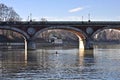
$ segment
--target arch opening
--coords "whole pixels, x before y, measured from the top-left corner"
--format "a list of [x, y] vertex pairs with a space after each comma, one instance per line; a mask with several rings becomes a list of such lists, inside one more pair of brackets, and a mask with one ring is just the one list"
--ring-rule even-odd
[[98, 42], [102, 42], [101, 43], [103, 42], [110, 43], [120, 43], [120, 30], [118, 29], [114, 29], [110, 28], [106, 29], [108, 28], [104, 29], [102, 29], [97, 31], [97, 32], [94, 33], [93, 37], [94, 41]]
[[25, 36], [19, 32], [12, 30], [11, 30], [0, 28], [0, 43], [1, 49], [27, 49], [27, 40]]
[[24, 35], [22, 36], [27, 40], [31, 37], [25, 32], [24, 31], [14, 27], [8, 26], [0, 26], [0, 29], [5, 30], [9, 30], [22, 34], [20, 35]]
[[[52, 33], [53, 34], [46, 37], [47, 38], [52, 38], [50, 39], [46, 39], [48, 42], [55, 43], [54, 39], [56, 39], [56, 42], [58, 39], [59, 42], [58, 43], [62, 42], [60, 43], [62, 43], [64, 39], [63, 37], [65, 34], [68, 38], [69, 42], [68, 40], [69, 43], [70, 39], [69, 41], [70, 37], [71, 34], [73, 39], [74, 38], [79, 41], [77, 42], [77, 46], [78, 44], [79, 48], [84, 49], [85, 40], [87, 36], [85, 34], [82, 30], [70, 27], [62, 26], [55, 26], [57, 27], [53, 27], [45, 28], [37, 32], [34, 37], [31, 38], [34, 40], [40, 35], [41, 36], [46, 36], [44, 34], [48, 33]], [[61, 34], [57, 34], [60, 32], [63, 32]], [[72, 43], [75, 44], [75, 42]], [[74, 36], [73, 38], [73, 34]], [[37, 40], [38, 42], [38, 39]]]
[[9, 26], [0, 26], [0, 29], [3, 30], [8, 30], [19, 33], [20, 34], [21, 34], [24, 39], [24, 46], [25, 52], [27, 55], [27, 50], [28, 46], [27, 48], [28, 43], [27, 42], [30, 38], [30, 37], [27, 33], [22, 30], [19, 29], [15, 27]]

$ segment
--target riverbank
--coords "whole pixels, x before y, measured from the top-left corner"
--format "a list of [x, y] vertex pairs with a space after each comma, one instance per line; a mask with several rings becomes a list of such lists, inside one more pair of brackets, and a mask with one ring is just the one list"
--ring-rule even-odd
[[[71, 43], [67, 44], [69, 43], [63, 44], [59, 44], [45, 43], [36, 43], [36, 47], [37, 49], [41, 49], [42, 48], [43, 49], [44, 48], [48, 49], [46, 48], [52, 48], [52, 49], [56, 48], [60, 49], [58, 48], [64, 48], [62, 49], [66, 48], [64, 49], [71, 48], [77, 48], [80, 46], [76, 43]], [[25, 47], [24, 43], [0, 43], [0, 49], [24, 49]]]
[[57, 44], [45, 43], [37, 43], [36, 46], [37, 49], [44, 48], [66, 48], [64, 49], [69, 48], [78, 48], [80, 46], [76, 44]]
[[109, 45], [116, 44], [114, 45], [119, 44], [120, 46], [120, 42], [93, 42], [94, 45]]

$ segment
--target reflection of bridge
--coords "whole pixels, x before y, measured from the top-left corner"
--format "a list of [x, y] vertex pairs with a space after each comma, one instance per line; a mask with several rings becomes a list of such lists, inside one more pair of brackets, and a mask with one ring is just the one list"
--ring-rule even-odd
[[87, 49], [93, 48], [92, 43], [93, 45], [94, 37], [94, 36], [102, 30], [107, 29], [118, 29], [119, 31], [120, 27], [120, 22], [107, 22], [101, 21], [103, 22], [96, 22], [98, 21], [94, 22], [93, 21], [91, 22], [87, 22], [71, 21], [41, 21], [39, 22], [29, 21], [27, 22], [0, 22], [0, 29], [2, 29], [11, 30], [19, 33], [22, 34], [25, 40], [26, 44], [28, 47], [28, 49], [35, 49], [36, 47], [36, 45], [34, 41], [37, 36], [42, 32], [46, 30], [55, 29], [63, 29], [69, 31], [70, 31], [78, 36], [79, 38], [80, 44], [82, 39], [82, 41], [83, 45], [84, 43], [84, 48]]

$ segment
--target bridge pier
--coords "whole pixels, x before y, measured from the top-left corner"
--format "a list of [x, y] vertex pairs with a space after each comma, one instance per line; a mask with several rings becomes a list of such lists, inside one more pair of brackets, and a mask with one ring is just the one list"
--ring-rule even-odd
[[86, 41], [85, 48], [87, 50], [93, 49], [93, 41], [89, 39]]
[[36, 43], [35, 42], [30, 40], [30, 41], [27, 42], [27, 49], [30, 50], [35, 50], [36, 48]]

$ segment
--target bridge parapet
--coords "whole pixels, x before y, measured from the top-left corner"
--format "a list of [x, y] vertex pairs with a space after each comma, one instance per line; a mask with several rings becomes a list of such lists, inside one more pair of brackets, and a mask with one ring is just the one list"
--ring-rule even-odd
[[33, 25], [44, 25], [42, 24], [49, 25], [85, 25], [83, 26], [88, 25], [86, 26], [91, 25], [120, 25], [120, 21], [89, 21], [91, 22], [85, 21], [0, 21], [0, 25], [30, 25], [28, 24]]

